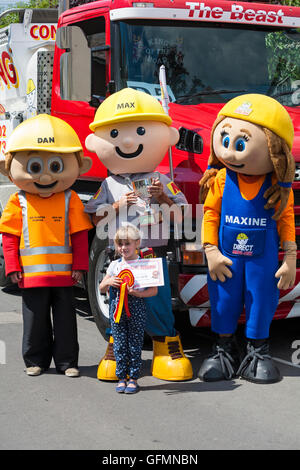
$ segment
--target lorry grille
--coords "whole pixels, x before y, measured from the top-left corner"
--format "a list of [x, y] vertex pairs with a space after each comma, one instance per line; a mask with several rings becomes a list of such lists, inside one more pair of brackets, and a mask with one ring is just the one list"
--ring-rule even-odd
[[53, 67], [54, 51], [39, 51], [38, 54], [37, 67], [38, 75], [38, 79], [37, 83], [38, 87], [37, 102], [37, 114], [43, 113], [47, 114], [51, 114], [51, 99], [52, 81]]

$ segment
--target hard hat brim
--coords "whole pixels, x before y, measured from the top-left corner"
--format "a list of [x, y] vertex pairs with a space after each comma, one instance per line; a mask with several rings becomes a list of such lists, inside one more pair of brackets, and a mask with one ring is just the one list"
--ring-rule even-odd
[[67, 148], [55, 147], [47, 147], [46, 144], [44, 148], [42, 145], [32, 146], [34, 145], [30, 146], [25, 146], [21, 148], [17, 146], [15, 146], [7, 147], [6, 152], [7, 153], [17, 152], [22, 151], [37, 151], [41, 152], [42, 151], [54, 153], [59, 153], [63, 154], [68, 153], [73, 153], [78, 152], [83, 150], [82, 147], [71, 147]]
[[113, 117], [110, 119], [101, 120], [92, 122], [89, 126], [90, 130], [94, 132], [97, 128], [121, 122], [140, 121], [151, 121], [162, 122], [170, 126], [172, 123], [172, 119], [166, 114], [166, 115], [150, 113], [152, 114], [136, 113], [137, 114], [124, 115]]

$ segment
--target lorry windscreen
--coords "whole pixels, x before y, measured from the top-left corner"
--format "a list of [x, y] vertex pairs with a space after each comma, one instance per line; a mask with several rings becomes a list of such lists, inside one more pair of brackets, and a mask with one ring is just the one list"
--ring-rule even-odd
[[274, 97], [283, 104], [289, 106], [297, 106], [300, 102], [300, 32], [295, 29], [284, 29], [265, 27], [249, 27], [245, 25], [207, 24], [199, 22], [159, 21], [123, 21], [118, 23], [119, 32], [118, 59], [120, 66], [117, 81], [117, 88], [129, 87], [138, 88], [155, 96], [160, 96], [159, 79], [159, 67], [165, 64], [170, 100], [183, 104], [214, 103], [225, 102], [237, 95], [244, 93], [263, 93]]

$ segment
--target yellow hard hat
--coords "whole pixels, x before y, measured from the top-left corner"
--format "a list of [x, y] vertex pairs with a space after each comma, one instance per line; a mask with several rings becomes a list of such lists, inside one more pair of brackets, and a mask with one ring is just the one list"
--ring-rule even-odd
[[294, 132], [293, 124], [288, 112], [286, 110], [277, 100], [268, 96], [260, 94], [245, 94], [234, 98], [225, 104], [218, 114], [230, 117], [247, 121], [267, 128], [285, 140], [291, 150], [293, 144]]
[[170, 117], [165, 113], [163, 108], [156, 98], [144, 92], [129, 88], [125, 88], [120, 91], [115, 93], [104, 100], [97, 110], [93, 121], [89, 126], [92, 131], [99, 127], [119, 122], [145, 120], [158, 121], [171, 125], [172, 121]]
[[34, 83], [32, 79], [29, 79], [27, 83], [26, 95], [27, 94], [29, 94], [36, 88]]
[[248, 236], [247, 235], [243, 233], [239, 233], [237, 237], [237, 240], [243, 240], [248, 239]]
[[24, 121], [15, 128], [8, 140], [6, 152], [11, 152], [37, 150], [41, 151], [65, 153], [71, 153], [83, 150], [82, 149], [81, 143], [76, 133], [72, 127], [62, 119], [45, 114], [41, 114]]

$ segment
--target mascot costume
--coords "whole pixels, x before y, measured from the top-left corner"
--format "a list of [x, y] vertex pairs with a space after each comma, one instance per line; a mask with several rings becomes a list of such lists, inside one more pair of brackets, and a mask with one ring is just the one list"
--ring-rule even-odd
[[[269, 328], [278, 304], [279, 289], [290, 289], [294, 284], [296, 272], [296, 251], [292, 183], [294, 178], [295, 164], [291, 151], [294, 133], [293, 125], [288, 113], [282, 105], [272, 98], [257, 94], [248, 94], [231, 99], [221, 110], [213, 126], [211, 138], [211, 153], [208, 163], [208, 168], [200, 182], [200, 199], [204, 204], [203, 242], [208, 264], [208, 287], [211, 305], [211, 327], [217, 338], [212, 355], [204, 360], [198, 375], [203, 381], [214, 381], [228, 379], [237, 376], [256, 383], [274, 383], [281, 379], [279, 371], [269, 355]], [[246, 341], [246, 351], [242, 359], [239, 355], [235, 334], [239, 317], [244, 308], [246, 317], [245, 331]], [[284, 253], [282, 264], [278, 267], [278, 253], [280, 245]]]
[[[153, 340], [152, 375], [163, 380], [187, 380], [193, 377], [191, 364], [184, 354], [179, 336], [174, 328], [174, 318], [172, 309], [170, 284], [166, 260], [166, 248], [168, 240], [162, 229], [163, 224], [159, 218], [159, 211], [164, 216], [164, 209], [172, 207], [175, 222], [182, 218], [181, 206], [187, 204], [185, 196], [167, 176], [154, 171], [166, 154], [170, 146], [175, 145], [180, 137], [177, 129], [171, 127], [172, 120], [164, 111], [157, 99], [143, 92], [127, 88], [110, 96], [100, 105], [89, 128], [94, 132], [86, 138], [86, 146], [90, 151], [94, 152], [110, 172], [110, 176], [104, 180], [99, 190], [85, 207], [85, 211], [92, 214], [92, 219], [98, 230], [106, 210], [113, 209], [113, 215], [115, 231], [121, 224], [121, 211], [125, 217], [125, 222], [135, 223], [140, 229], [143, 224], [141, 249], [163, 259], [165, 285], [158, 288], [158, 296], [146, 299], [148, 311], [146, 330]], [[100, 362], [97, 375], [100, 380], [117, 380], [115, 373], [116, 366], [113, 350], [113, 340], [111, 336], [106, 353]], [[145, 225], [145, 204], [137, 195], [135, 181], [142, 179], [151, 181], [149, 188], [150, 204], [159, 208], [156, 214], [148, 213], [151, 217]], [[110, 245], [112, 246], [114, 233], [110, 233]]]
[[[58, 118], [42, 114], [22, 122], [12, 133], [8, 141], [5, 160], [0, 161], [0, 171], [10, 179], [20, 190], [11, 196], [3, 212], [0, 222], [0, 230], [2, 236], [6, 273], [22, 290], [22, 310], [24, 323], [22, 353], [26, 368], [27, 375], [38, 375], [48, 369], [53, 357], [57, 371], [71, 377], [78, 377], [78, 347], [76, 316], [72, 286], [80, 280], [83, 271], [88, 271], [88, 230], [92, 228], [89, 218], [84, 212], [83, 205], [75, 192], [69, 189], [81, 173], [87, 172], [92, 164], [91, 158], [84, 158], [81, 143], [75, 131], [65, 122]], [[50, 314], [52, 308], [53, 328]]]

